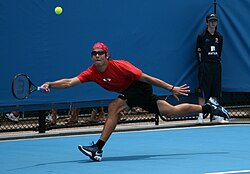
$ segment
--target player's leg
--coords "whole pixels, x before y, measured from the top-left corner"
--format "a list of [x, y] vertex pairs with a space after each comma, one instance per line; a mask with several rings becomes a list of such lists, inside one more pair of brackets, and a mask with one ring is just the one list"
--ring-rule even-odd
[[163, 115], [167, 117], [173, 117], [179, 115], [189, 114], [194, 113], [199, 113], [204, 112], [202, 113], [208, 112], [208, 110], [204, 111], [203, 110], [201, 105], [191, 104], [186, 103], [177, 105], [174, 106], [170, 104], [164, 100], [158, 100], [157, 103], [158, 108], [161, 115]]
[[106, 121], [100, 138], [102, 141], [106, 142], [112, 133], [116, 126], [119, 120], [120, 116], [120, 112], [129, 107], [128, 106], [126, 103], [126, 101], [120, 98], [116, 98], [108, 107], [108, 116]]
[[207, 114], [209, 113], [212, 115], [216, 115], [221, 116], [227, 119], [231, 118], [230, 117], [226, 109], [220, 106], [209, 101], [204, 105], [203, 106], [194, 104], [190, 104], [186, 103], [173, 106], [164, 100], [158, 100], [157, 103], [158, 108], [161, 115], [163, 115], [167, 117], [173, 117], [177, 115], [194, 114], [196, 114], [202, 112], [203, 114]]
[[90, 159], [94, 160], [95, 161], [101, 161], [102, 157], [102, 149], [106, 142], [109, 138], [114, 130], [119, 120], [120, 112], [128, 107], [128, 106], [124, 100], [120, 98], [117, 98], [109, 105], [108, 110], [108, 115], [100, 138], [97, 142], [97, 143], [90, 146], [85, 146], [79, 145], [78, 147], [81, 152], [90, 157]]

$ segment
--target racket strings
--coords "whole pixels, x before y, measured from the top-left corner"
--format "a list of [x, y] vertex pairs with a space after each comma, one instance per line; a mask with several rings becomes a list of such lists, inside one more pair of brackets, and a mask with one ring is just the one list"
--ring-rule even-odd
[[31, 90], [32, 86], [31, 88], [29, 81], [26, 77], [21, 75], [21, 76], [16, 77], [16, 79], [14, 79], [13, 84], [13, 92], [16, 97], [20, 99], [26, 98], [29, 94]]

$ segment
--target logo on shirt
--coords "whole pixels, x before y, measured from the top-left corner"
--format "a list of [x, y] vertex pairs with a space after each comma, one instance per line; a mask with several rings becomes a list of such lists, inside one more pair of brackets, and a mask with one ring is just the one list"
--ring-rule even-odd
[[110, 82], [111, 80], [111, 78], [103, 78], [103, 81], [106, 82]]
[[210, 52], [208, 52], [208, 55], [218, 55], [218, 52], [216, 52], [216, 47], [214, 46], [210, 46]]
[[219, 39], [217, 38], [215, 38], [215, 43], [219, 43]]
[[210, 51], [215, 51], [215, 46], [211, 46], [210, 49]]

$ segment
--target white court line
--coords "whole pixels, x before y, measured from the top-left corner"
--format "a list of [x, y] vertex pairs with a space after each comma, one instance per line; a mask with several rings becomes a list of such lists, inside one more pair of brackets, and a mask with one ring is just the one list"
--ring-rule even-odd
[[250, 170], [239, 170], [237, 171], [231, 171], [219, 172], [205, 173], [208, 174], [237, 174], [246, 173], [250, 173]]
[[[188, 127], [190, 126], [185, 127], [167, 128], [148, 129], [146, 130], [135, 130], [121, 131], [120, 133], [118, 129], [118, 132], [114, 132], [111, 134], [128, 134], [138, 132], [146, 132], [163, 131], [170, 131], [186, 129], [203, 129], [208, 128], [221, 127], [225, 126], [226, 127], [230, 127], [235, 125], [226, 125], [221, 124], [223, 125], [216, 125], [206, 126]], [[73, 135], [60, 135], [60, 133], [57, 135], [50, 135], [50, 132], [48, 131], [45, 133], [40, 133], [42, 134], [46, 134], [49, 136], [39, 137], [31, 137], [18, 139], [4, 140], [0, 140], [0, 143], [15, 141], [32, 141], [38, 139], [50, 139], [65, 138], [69, 137], [69, 138], [73, 137], [84, 136], [91, 136], [100, 135], [100, 133], [94, 133]], [[38, 132], [35, 133], [39, 134]]]

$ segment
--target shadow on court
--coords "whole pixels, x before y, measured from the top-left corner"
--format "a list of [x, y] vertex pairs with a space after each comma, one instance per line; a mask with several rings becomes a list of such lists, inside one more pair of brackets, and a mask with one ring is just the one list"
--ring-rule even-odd
[[[198, 153], [181, 153], [167, 154], [149, 155], [138, 155], [124, 156], [108, 157], [104, 157], [102, 162], [108, 162], [110, 161], [115, 162], [124, 161], [143, 160], [147, 160], [174, 159], [184, 159], [190, 156], [208, 155], [223, 154], [229, 154], [229, 152], [202, 152]], [[52, 162], [42, 163], [34, 165], [27, 166], [11, 169], [7, 171], [12, 171], [25, 169], [38, 167], [50, 165], [61, 164], [80, 163], [98, 163], [100, 162], [95, 162], [87, 158], [82, 160], [63, 161]]]
[[77, 163], [89, 163], [89, 161], [83, 160], [75, 160], [71, 161], [62, 161], [52, 162], [42, 163], [34, 165], [27, 166], [16, 168], [14, 168], [7, 171], [12, 171], [24, 169], [39, 167], [44, 166], [50, 165], [61, 164]]
[[165, 159], [183, 159], [187, 157], [188, 156], [205, 155], [225, 154], [229, 154], [229, 152], [203, 152], [199, 153], [182, 153], [168, 154], [150, 155], [142, 155], [124, 156], [109, 157], [105, 157], [103, 158], [103, 162], [108, 161], [125, 161], [142, 160], [150, 160]]

